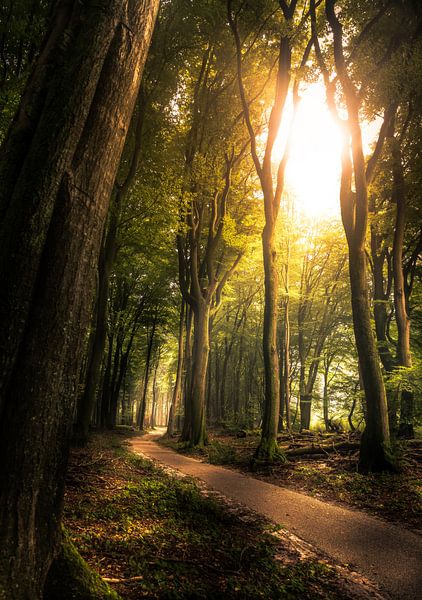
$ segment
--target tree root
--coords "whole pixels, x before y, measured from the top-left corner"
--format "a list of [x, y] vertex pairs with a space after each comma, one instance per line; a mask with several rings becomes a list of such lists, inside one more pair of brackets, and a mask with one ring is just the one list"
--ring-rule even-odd
[[67, 532], [63, 532], [63, 537], [59, 554], [53, 562], [50, 568], [44, 588], [44, 600], [120, 600], [119, 595], [113, 590], [108, 585], [99, 575], [90, 569], [90, 568], [80, 555], [66, 533]]

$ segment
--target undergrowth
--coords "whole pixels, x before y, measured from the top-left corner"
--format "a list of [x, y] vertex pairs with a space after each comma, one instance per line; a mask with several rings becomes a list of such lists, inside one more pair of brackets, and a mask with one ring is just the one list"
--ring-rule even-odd
[[244, 519], [227, 511], [224, 505], [212, 498], [204, 496], [192, 481], [175, 479], [146, 461], [122, 450], [120, 436], [97, 437], [88, 451], [78, 450], [74, 456], [66, 501], [65, 521], [73, 542], [87, 562], [109, 581], [123, 598], [197, 599], [238, 598], [246, 599], [273, 598], [293, 599], [344, 598], [336, 572], [324, 563], [299, 560], [298, 556], [284, 556], [280, 543], [262, 523]]

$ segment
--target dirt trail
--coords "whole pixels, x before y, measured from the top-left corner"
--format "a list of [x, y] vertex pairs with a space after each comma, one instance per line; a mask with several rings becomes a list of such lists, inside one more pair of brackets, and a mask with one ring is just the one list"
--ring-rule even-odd
[[422, 600], [422, 537], [398, 526], [356, 510], [348, 509], [319, 500], [298, 492], [267, 483], [222, 467], [205, 463], [182, 455], [161, 446], [154, 441], [162, 435], [163, 431], [157, 429], [157, 433], [134, 437], [130, 441], [132, 450], [203, 481], [210, 487], [230, 498], [243, 504], [279, 524], [341, 563], [346, 564], [380, 585], [381, 589], [392, 598], [398, 600]]

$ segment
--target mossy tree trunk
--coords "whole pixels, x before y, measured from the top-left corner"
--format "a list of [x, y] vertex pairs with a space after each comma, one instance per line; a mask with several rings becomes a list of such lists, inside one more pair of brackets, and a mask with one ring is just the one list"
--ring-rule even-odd
[[43, 596], [43, 600], [120, 600], [118, 594], [108, 586], [108, 585], [99, 575], [92, 571], [79, 554], [66, 533], [63, 533], [60, 545], [60, 549], [55, 558], [48, 573], [44, 588]]
[[0, 489], [0, 598], [10, 600], [36, 600], [41, 598], [47, 572], [60, 544], [60, 526], [67, 459], [76, 390], [93, 297], [95, 273], [110, 196], [134, 104], [159, 2], [101, 1], [82, 3], [64, 0], [57, 4], [51, 28], [22, 100], [21, 106], [6, 140], [0, 162], [1, 186], [1, 239], [0, 272], [1, 276], [0, 385], [1, 392], [0, 447], [2, 462]]

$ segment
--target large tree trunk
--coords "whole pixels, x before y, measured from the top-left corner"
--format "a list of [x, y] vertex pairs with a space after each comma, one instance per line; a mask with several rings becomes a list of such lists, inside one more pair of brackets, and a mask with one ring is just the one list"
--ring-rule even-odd
[[5, 145], [5, 155], [1, 163], [2, 194], [1, 313], [2, 328], [0, 332], [1, 363], [0, 382], [1, 386], [0, 449], [2, 459], [0, 509], [0, 598], [35, 600], [41, 597], [45, 578], [58, 547], [67, 458], [77, 380], [92, 300], [93, 282], [110, 195], [135, 100], [152, 30], [158, 2], [64, 2], [58, 4], [59, 21], [55, 20], [46, 45], [53, 44], [55, 49], [48, 58], [49, 77], [42, 76], [47, 68], [42, 53], [29, 84], [19, 112]]

